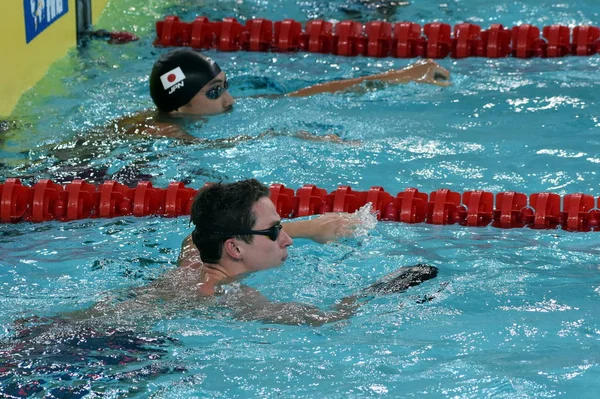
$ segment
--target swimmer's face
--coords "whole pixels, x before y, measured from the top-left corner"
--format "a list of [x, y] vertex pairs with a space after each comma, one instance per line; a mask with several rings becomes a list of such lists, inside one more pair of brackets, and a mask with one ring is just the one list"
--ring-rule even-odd
[[[288, 256], [287, 247], [292, 244], [292, 240], [284, 230], [280, 230], [278, 237], [274, 241], [269, 237], [262, 235], [253, 235], [252, 243], [248, 244], [241, 240], [236, 240], [243, 262], [248, 272], [267, 269], [280, 266]], [[256, 223], [251, 230], [266, 230], [280, 223], [281, 219], [277, 213], [274, 205], [268, 197], [263, 197], [253, 205], [252, 210], [256, 217]]]
[[217, 76], [203, 87], [192, 99], [189, 103], [179, 108], [176, 112], [203, 116], [207, 116], [219, 114], [231, 110], [235, 101], [229, 93], [227, 89], [227, 82], [225, 72], [220, 72]]

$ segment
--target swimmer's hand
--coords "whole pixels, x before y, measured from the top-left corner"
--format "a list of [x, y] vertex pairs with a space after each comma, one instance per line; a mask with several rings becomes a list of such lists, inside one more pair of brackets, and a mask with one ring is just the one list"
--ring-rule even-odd
[[398, 84], [411, 82], [426, 83], [441, 86], [449, 86], [453, 84], [450, 81], [450, 72], [431, 59], [424, 59], [418, 61], [406, 68], [401, 70], [393, 70], [376, 76], [381, 80], [394, 84]]
[[411, 267], [402, 267], [395, 271], [385, 276], [370, 286], [363, 290], [363, 294], [368, 295], [382, 295], [394, 293], [400, 293], [411, 287], [418, 285], [422, 282], [435, 278], [437, 276], [438, 270], [436, 267], [424, 264], [419, 264]]
[[319, 216], [315, 219], [289, 222], [283, 224], [284, 231], [292, 238], [307, 238], [322, 244], [333, 241], [343, 237], [352, 236], [356, 228], [362, 223], [361, 220], [349, 214], [337, 213], [330, 213]]

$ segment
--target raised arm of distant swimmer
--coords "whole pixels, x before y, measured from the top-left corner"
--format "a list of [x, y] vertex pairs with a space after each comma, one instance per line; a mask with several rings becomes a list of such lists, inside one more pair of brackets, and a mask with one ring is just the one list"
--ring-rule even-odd
[[450, 72], [431, 59], [423, 59], [401, 70], [394, 70], [379, 74], [371, 75], [364, 77], [334, 81], [319, 84], [295, 91], [287, 94], [287, 96], [301, 97], [328, 92], [332, 93], [345, 90], [362, 83], [366, 81], [383, 81], [392, 84], [403, 84], [411, 82], [434, 84], [440, 86], [447, 86], [451, 85], [450, 78]]

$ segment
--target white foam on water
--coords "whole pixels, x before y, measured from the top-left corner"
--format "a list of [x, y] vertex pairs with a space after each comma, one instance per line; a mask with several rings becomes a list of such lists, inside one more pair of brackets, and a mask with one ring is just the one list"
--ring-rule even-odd
[[358, 237], [367, 236], [369, 232], [375, 228], [377, 224], [377, 219], [376, 214], [373, 210], [372, 204], [369, 202], [354, 212], [351, 216], [352, 217], [360, 221], [355, 227], [353, 236]]

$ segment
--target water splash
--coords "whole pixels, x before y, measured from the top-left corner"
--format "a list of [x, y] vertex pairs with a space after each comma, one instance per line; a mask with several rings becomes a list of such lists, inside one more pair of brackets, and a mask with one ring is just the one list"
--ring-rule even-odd
[[373, 210], [372, 203], [369, 202], [354, 212], [351, 217], [359, 221], [354, 230], [353, 237], [360, 237], [367, 236], [369, 232], [375, 228], [377, 224], [376, 212]]

